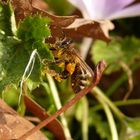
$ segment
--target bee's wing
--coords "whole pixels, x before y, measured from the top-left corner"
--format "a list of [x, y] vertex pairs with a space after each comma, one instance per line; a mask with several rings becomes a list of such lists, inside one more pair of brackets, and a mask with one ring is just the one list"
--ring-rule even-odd
[[73, 49], [71, 50], [73, 53], [73, 55], [77, 56], [75, 57], [76, 61], [75, 59], [76, 63], [76, 67], [74, 72], [71, 76], [71, 83], [73, 91], [76, 93], [80, 92], [81, 90], [87, 86], [88, 86], [91, 81], [93, 77], [93, 73], [91, 69], [86, 63], [84, 60], [83, 61], [77, 50]]
[[91, 78], [93, 75], [93, 71], [92, 70], [86, 63], [82, 58], [77, 50], [73, 48], [72, 52], [73, 50], [73, 52], [76, 56], [76, 62], [79, 63], [79, 64], [82, 70], [83, 68], [84, 72], [85, 70], [86, 72]]

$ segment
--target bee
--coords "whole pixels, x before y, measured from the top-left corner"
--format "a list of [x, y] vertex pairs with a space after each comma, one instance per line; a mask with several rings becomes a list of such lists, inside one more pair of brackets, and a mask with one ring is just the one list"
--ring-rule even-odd
[[54, 58], [54, 62], [52, 62], [48, 63], [49, 67], [48, 72], [49, 73], [58, 81], [62, 81], [64, 79], [68, 79], [66, 78], [71, 77], [71, 85], [74, 92], [77, 93], [83, 89], [90, 84], [91, 80], [92, 80], [92, 76], [91, 71], [92, 71], [90, 68], [81, 57], [76, 49], [75, 49], [71, 39], [67, 38], [62, 39], [64, 40], [58, 41], [53, 45], [50, 48], [51, 52], [52, 51]]

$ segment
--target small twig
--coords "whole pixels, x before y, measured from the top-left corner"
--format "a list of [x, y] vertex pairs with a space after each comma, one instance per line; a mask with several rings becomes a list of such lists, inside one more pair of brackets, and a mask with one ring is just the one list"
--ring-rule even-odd
[[119, 62], [119, 63], [123, 69], [127, 74], [128, 78], [128, 84], [129, 84], [127, 93], [125, 95], [123, 100], [126, 101], [130, 95], [133, 89], [133, 83], [132, 72], [128, 65], [122, 62]]
[[95, 70], [94, 73], [92, 72], [93, 77], [94, 75], [93, 80], [90, 85], [81, 91], [73, 98], [68, 102], [61, 108], [51, 116], [46, 119], [39, 124], [37, 126], [30, 130], [25, 134], [18, 139], [19, 140], [24, 140], [31, 135], [42, 128], [53, 120], [57, 118], [55, 117], [57, 117], [62, 113], [64, 112], [74, 104], [78, 101], [90, 91], [98, 84], [101, 78], [103, 72], [106, 66], [106, 63], [103, 61], [102, 61], [97, 64], [99, 65], [97, 65]]
[[[106, 95], [109, 96], [111, 96], [123, 83], [128, 79], [128, 75], [127, 77], [126, 73], [123, 73], [117, 80], [116, 79], [114, 83], [112, 83], [112, 86], [106, 91]], [[140, 62], [138, 62], [133, 65], [131, 67], [132, 72], [134, 72], [140, 68]]]

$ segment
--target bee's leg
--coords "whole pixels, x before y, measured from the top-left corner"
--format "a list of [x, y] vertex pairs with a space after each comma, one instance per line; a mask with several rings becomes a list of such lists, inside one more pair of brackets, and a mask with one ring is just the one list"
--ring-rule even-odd
[[63, 79], [67, 79], [70, 75], [70, 73], [66, 70], [64, 70], [61, 74], [60, 72], [60, 77]]
[[63, 79], [67, 79], [69, 77], [69, 73], [66, 72], [68, 71], [64, 71], [60, 73], [57, 73], [54, 77], [57, 81], [61, 82]]
[[47, 65], [49, 65], [55, 63], [54, 61], [51, 61], [47, 59], [43, 59], [42, 62], [42, 64], [46, 66]]
[[55, 61], [55, 65], [57, 65], [59, 67], [65, 67], [65, 60], [62, 60], [60, 59]]
[[61, 63], [65, 64], [65, 60], [61, 60], [61, 59], [53, 61], [50, 61], [46, 59], [45, 59], [42, 61], [43, 65], [58, 65], [59, 67], [59, 64], [63, 64]]

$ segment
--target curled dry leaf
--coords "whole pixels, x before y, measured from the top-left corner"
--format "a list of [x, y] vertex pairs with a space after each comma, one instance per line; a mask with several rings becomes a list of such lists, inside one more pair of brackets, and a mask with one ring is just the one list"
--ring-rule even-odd
[[[0, 120], [0, 140], [5, 140], [16, 139], [27, 132], [28, 131], [34, 127], [34, 125], [33, 124], [22, 117], [21, 117], [11, 108], [2, 100], [0, 98], [0, 117], [1, 115]], [[40, 131], [35, 131], [37, 132], [32, 135], [33, 136], [28, 137], [28, 140], [48, 140], [48, 138], [45, 138], [47, 137], [43, 135]]]
[[66, 27], [64, 27], [62, 28], [65, 33], [66, 34], [71, 37], [73, 38], [74, 37], [88, 37], [96, 39], [100, 39], [105, 41], [109, 41], [110, 39], [108, 33], [108, 31], [113, 29], [114, 27], [112, 23], [108, 21], [101, 21], [97, 22], [92, 20], [89, 20], [81, 18], [77, 18], [72, 24]]
[[[78, 16], [57, 16], [49, 13], [45, 11], [44, 10], [42, 14], [44, 16], [45, 16], [49, 17], [52, 21], [51, 24], [50, 28], [51, 27], [52, 34], [54, 37], [58, 37], [63, 36], [63, 33], [67, 36], [71, 38], [77, 38], [88, 37], [96, 39], [100, 39], [106, 41], [106, 42], [110, 41], [109, 32], [110, 29], [111, 31], [114, 27], [113, 23], [112, 23], [109, 21], [95, 21], [82, 18], [78, 18]], [[33, 7], [35, 8], [41, 11], [43, 11], [42, 10], [37, 7]]]
[[73, 23], [74, 22], [76, 18], [77, 18], [79, 17], [75, 15], [71, 16], [60, 16], [54, 15], [50, 13], [39, 8], [38, 6], [32, 5], [34, 9], [35, 8], [40, 14], [41, 12], [41, 15], [45, 17], [49, 17], [50, 18], [52, 22], [51, 23], [52, 25], [56, 25], [60, 27], [66, 27]]
[[[21, 19], [22, 20], [27, 16], [32, 14], [36, 14], [38, 11], [37, 9], [33, 8], [33, 7], [32, 5], [40, 7], [40, 9], [45, 10], [47, 10], [48, 6], [43, 0], [11, 0], [11, 3], [14, 9], [15, 13], [16, 20], [18, 23]], [[4, 0], [6, 1], [8, 0]]]
[[49, 17], [53, 22], [51, 23], [55, 23], [54, 22], [58, 25], [67, 26], [73, 22], [77, 16], [57, 16], [50, 13], [46, 11], [48, 7], [48, 5], [42, 0], [11, 0], [12, 5], [14, 9], [16, 20], [17, 22], [24, 19], [27, 16], [33, 14], [41, 14], [42, 16]]
[[64, 32], [67, 37], [75, 38], [88, 37], [96, 39], [100, 39], [108, 42], [110, 39], [110, 37], [108, 35], [109, 30], [113, 29], [113, 24], [109, 23], [111, 22], [101, 21], [97, 21], [89, 20], [82, 18], [78, 18], [78, 16], [58, 16], [51, 14], [48, 12], [46, 10], [48, 6], [46, 3], [41, 0], [12, 0], [12, 4], [14, 8], [16, 19], [18, 21], [19, 21], [25, 18], [25, 16], [32, 14], [36, 14], [38, 13], [42, 15], [42, 16], [49, 17], [51, 20], [52, 21], [50, 27], [51, 27], [52, 35], [54, 38], [62, 36]]

